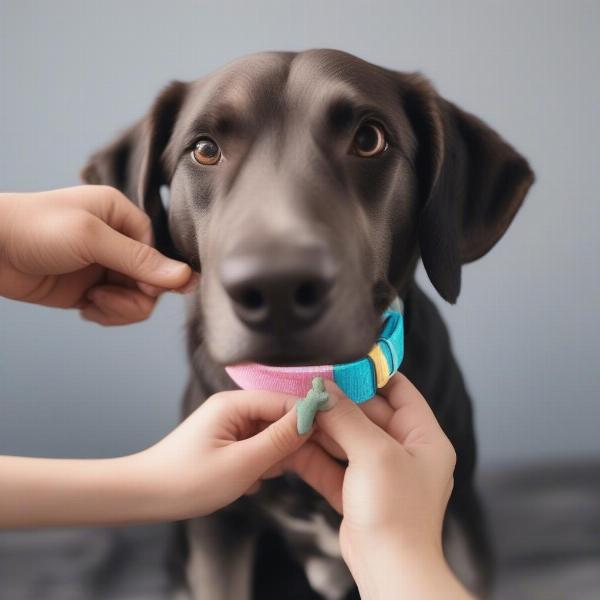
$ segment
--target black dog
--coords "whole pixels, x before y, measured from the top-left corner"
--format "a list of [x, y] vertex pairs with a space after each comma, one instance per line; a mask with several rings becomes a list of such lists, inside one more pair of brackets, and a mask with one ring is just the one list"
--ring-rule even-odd
[[[202, 271], [202, 288], [189, 307], [189, 349], [192, 371], [184, 408], [189, 413], [210, 394], [235, 387], [222, 366], [248, 360], [273, 364], [333, 364], [365, 356], [375, 341], [382, 311], [397, 293], [405, 303], [406, 355], [401, 369], [425, 395], [458, 453], [455, 487], [448, 511], [446, 543], [450, 559], [465, 578], [464, 560], [478, 566], [470, 586], [482, 589], [489, 557], [480, 506], [473, 485], [475, 449], [470, 400], [450, 348], [447, 331], [436, 309], [412, 280], [419, 257], [441, 297], [455, 303], [460, 290], [462, 264], [484, 255], [506, 231], [534, 178], [526, 160], [481, 121], [441, 98], [422, 76], [386, 70], [339, 51], [319, 50], [300, 53], [264, 53], [236, 61], [212, 75], [191, 83], [174, 82], [159, 95], [148, 115], [91, 159], [82, 174], [86, 182], [116, 186], [143, 207], [152, 218], [157, 247]], [[188, 523], [187, 573], [193, 597], [214, 600], [258, 598], [340, 598], [356, 594], [335, 542], [339, 518], [319, 497], [292, 476], [263, 484], [262, 491], [213, 516]], [[168, 212], [160, 199], [163, 185], [171, 188]]]

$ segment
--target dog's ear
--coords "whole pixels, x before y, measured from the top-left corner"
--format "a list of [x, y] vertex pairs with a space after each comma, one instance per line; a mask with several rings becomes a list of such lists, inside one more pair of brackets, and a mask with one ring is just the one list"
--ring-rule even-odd
[[440, 295], [453, 304], [459, 295], [461, 283], [461, 265], [479, 258], [491, 249], [504, 233], [521, 205], [534, 177], [527, 161], [495, 132], [479, 119], [440, 97], [427, 80], [418, 75], [403, 77], [402, 84], [403, 105], [417, 138], [417, 147], [415, 165], [420, 203], [419, 210], [418, 236], [422, 260], [429, 278]]
[[168, 229], [167, 215], [160, 198], [160, 186], [168, 183], [168, 176], [163, 161], [163, 152], [171, 137], [177, 116], [182, 106], [187, 93], [188, 84], [176, 81], [167, 86], [157, 98], [147, 114], [110, 144], [95, 153], [81, 171], [81, 177], [85, 183], [110, 185], [117, 188], [144, 210], [151, 217], [156, 247], [162, 252], [173, 257], [177, 257]]

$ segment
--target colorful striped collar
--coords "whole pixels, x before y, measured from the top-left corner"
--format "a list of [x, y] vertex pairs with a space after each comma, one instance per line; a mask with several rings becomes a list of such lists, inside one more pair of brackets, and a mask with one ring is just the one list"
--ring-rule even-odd
[[332, 365], [316, 366], [282, 367], [272, 366], [255, 363], [244, 363], [226, 367], [226, 371], [233, 381], [242, 389], [258, 389], [281, 392], [303, 397], [311, 387], [312, 379], [319, 376], [333, 381], [356, 403], [362, 403], [372, 398], [379, 388], [383, 387], [401, 365], [404, 352], [404, 340], [402, 306], [401, 301], [397, 299], [383, 315], [383, 328], [375, 345], [366, 357], [351, 362]]

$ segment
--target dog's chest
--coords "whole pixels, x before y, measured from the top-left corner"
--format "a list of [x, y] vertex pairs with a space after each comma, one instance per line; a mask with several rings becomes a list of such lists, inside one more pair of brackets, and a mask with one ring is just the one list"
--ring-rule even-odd
[[293, 516], [281, 509], [274, 506], [266, 507], [267, 513], [278, 525], [282, 534], [298, 559], [302, 562], [306, 576], [312, 588], [319, 593], [327, 600], [342, 600], [353, 584], [353, 580], [342, 558], [339, 540], [339, 528], [327, 522], [323, 514], [316, 512], [301, 518]]

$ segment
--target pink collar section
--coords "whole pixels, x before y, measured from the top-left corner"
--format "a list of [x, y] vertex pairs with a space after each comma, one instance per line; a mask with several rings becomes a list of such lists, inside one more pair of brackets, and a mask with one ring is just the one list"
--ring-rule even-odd
[[253, 363], [243, 363], [226, 367], [226, 372], [241, 389], [260, 389], [284, 393], [303, 397], [311, 387], [313, 378], [320, 376], [324, 379], [333, 380], [333, 365], [294, 367], [279, 367]]

